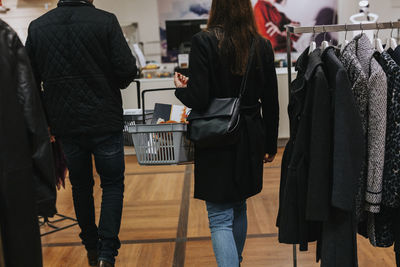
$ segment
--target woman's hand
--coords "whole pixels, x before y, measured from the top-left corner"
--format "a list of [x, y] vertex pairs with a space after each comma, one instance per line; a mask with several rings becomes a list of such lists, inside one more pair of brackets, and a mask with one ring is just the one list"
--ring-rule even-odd
[[272, 155], [268, 154], [266, 154], [264, 158], [264, 163], [272, 163], [274, 160], [276, 156], [276, 154]]
[[182, 73], [175, 72], [174, 79], [174, 83], [177, 88], [186, 88], [188, 83], [189, 78], [181, 74]]

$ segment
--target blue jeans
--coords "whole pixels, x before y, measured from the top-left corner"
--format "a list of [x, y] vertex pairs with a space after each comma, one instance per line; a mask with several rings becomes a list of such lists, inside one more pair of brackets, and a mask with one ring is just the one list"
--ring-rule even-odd
[[222, 204], [206, 202], [207, 210], [208, 212], [209, 224], [214, 253], [219, 267], [237, 267], [242, 260], [242, 255], [247, 233], [247, 212], [246, 201], [242, 201], [235, 203], [226, 203]]
[[[124, 175], [125, 169], [123, 139], [122, 131], [117, 133], [97, 136], [83, 135], [71, 138], [60, 138], [64, 151], [69, 171], [69, 178], [72, 185], [73, 200], [76, 216], [81, 230], [80, 237], [87, 250], [98, 250], [99, 256], [99, 260], [105, 260], [114, 264], [119, 249], [121, 245], [118, 235], [120, 230], [123, 202], [124, 184]], [[101, 180], [102, 198], [100, 219], [98, 229], [95, 220], [95, 211], [93, 193], [94, 180], [93, 176], [92, 155], [94, 155], [95, 166]]]

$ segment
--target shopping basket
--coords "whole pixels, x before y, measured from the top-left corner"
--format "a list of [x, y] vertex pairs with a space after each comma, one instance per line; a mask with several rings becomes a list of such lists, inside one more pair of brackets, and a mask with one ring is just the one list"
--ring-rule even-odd
[[169, 165], [191, 163], [194, 158], [194, 149], [193, 145], [186, 137], [187, 124], [159, 124], [157, 125], [133, 125], [128, 127], [128, 131], [132, 136], [133, 141], [137, 158], [140, 165]]
[[130, 126], [143, 123], [143, 117], [145, 122], [146, 123], [150, 124], [153, 117], [154, 110], [145, 110], [145, 114], [143, 116], [142, 112], [143, 113], [141, 109], [126, 109], [125, 108], [123, 117], [124, 123], [124, 127], [123, 131], [124, 145], [127, 146], [132, 146], [134, 145], [133, 141], [132, 136], [128, 131], [129, 126]]
[[[143, 124], [136, 124], [127, 126], [128, 133], [132, 136], [133, 141], [137, 158], [140, 165], [171, 165], [192, 163], [194, 159], [194, 146], [192, 142], [186, 138], [187, 124], [182, 123], [170, 124], [145, 124], [146, 120], [143, 120]], [[142, 107], [145, 111], [144, 97], [145, 93], [152, 92], [170, 90], [175, 90], [175, 88], [165, 88], [161, 89], [155, 89], [143, 90], [142, 95]], [[145, 113], [143, 112], [142, 117], [145, 118]]]

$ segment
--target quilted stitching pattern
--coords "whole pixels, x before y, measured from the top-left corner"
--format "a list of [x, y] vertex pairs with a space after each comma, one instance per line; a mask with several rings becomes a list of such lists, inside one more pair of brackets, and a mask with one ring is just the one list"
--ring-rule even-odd
[[27, 46], [34, 68], [39, 75], [38, 79], [43, 81], [44, 101], [53, 135], [64, 136], [79, 134], [97, 134], [122, 130], [123, 124], [122, 98], [119, 89], [125, 87], [134, 79], [137, 70], [134, 58], [123, 36], [117, 20], [114, 15], [88, 6], [79, 6], [75, 7], [58, 7], [31, 23], [28, 37]]

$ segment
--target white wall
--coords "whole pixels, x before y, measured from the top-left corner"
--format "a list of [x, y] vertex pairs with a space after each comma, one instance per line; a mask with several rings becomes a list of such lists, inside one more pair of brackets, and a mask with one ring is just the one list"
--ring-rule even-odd
[[128, 25], [137, 22], [139, 27], [139, 35], [140, 41], [144, 43], [144, 47], [146, 59], [150, 59], [160, 61], [160, 51], [159, 22], [157, 0], [94, 0], [94, 4], [96, 7], [116, 14], [121, 25]]
[[[3, 5], [11, 9], [5, 14], [0, 14], [0, 18], [6, 22], [17, 32], [23, 43], [25, 42], [27, 35], [27, 30], [30, 22], [56, 6], [57, 0], [51, 0], [35, 1], [34, 3], [24, 2], [27, 4], [21, 4], [21, 1], [15, 0], [3, 0]], [[45, 8], [45, 3], [49, 3], [48, 9]]]
[[[144, 48], [146, 56], [150, 59], [159, 61], [160, 59], [159, 29], [157, 0], [93, 0], [96, 7], [116, 14], [121, 25], [128, 25], [137, 22], [139, 26], [139, 31], [140, 41], [145, 44]], [[37, 0], [33, 1], [25, 0], [26, 4], [22, 4], [21, 0], [3, 0], [3, 4], [11, 9], [7, 14], [0, 14], [0, 18], [7, 22], [19, 35], [22, 41], [25, 42], [28, 28], [30, 22], [45, 13], [49, 10], [56, 7], [58, 0]], [[45, 3], [50, 3], [49, 9], [45, 10]]]
[[[370, 12], [379, 15], [379, 22], [385, 22], [396, 21], [400, 19], [400, 9], [399, 5], [400, 1], [396, 0], [369, 0], [370, 6]], [[358, 0], [338, 0], [338, 11], [339, 23], [343, 24], [346, 23], [350, 23], [349, 18], [350, 16], [359, 12]], [[386, 31], [380, 31], [379, 35], [383, 39], [389, 35], [390, 35], [390, 31], [388, 30]], [[344, 33], [340, 33], [340, 39], [343, 40], [344, 38]], [[391, 4], [397, 2], [397, 4], [393, 5]], [[352, 36], [349, 34], [348, 39]]]

